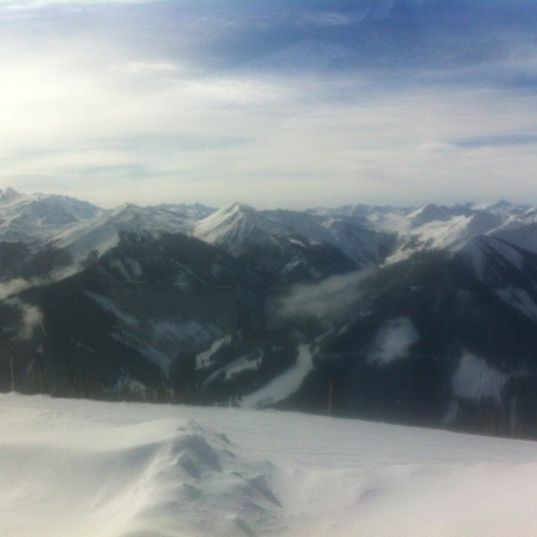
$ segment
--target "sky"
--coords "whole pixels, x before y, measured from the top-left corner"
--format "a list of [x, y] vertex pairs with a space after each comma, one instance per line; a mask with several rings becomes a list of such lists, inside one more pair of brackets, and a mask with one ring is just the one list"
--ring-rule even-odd
[[431, 201], [443, 203], [506, 198], [516, 202], [537, 202], [537, 2], [531, 0], [178, 0], [174, 1], [0, 0], [0, 184], [26, 192], [53, 192], [80, 197], [108, 207], [127, 202], [140, 204], [200, 202], [216, 206], [239, 200], [262, 208], [324, 206], [354, 203], [417, 205]]

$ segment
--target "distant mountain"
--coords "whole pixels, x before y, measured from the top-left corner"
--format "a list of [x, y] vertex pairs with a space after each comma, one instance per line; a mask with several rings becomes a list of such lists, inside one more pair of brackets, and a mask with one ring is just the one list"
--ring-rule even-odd
[[199, 205], [162, 205], [151, 207], [140, 207], [132, 204], [128, 204], [116, 209], [104, 212], [84, 226], [73, 229], [58, 238], [58, 244], [69, 249], [77, 259], [84, 259], [91, 251], [97, 251], [100, 255], [119, 243], [119, 231], [133, 231], [151, 233], [155, 235], [165, 232], [176, 232], [191, 233], [197, 220], [211, 213], [212, 209]]
[[49, 241], [54, 240], [64, 232], [84, 226], [102, 214], [102, 210], [87, 202], [63, 196], [39, 194], [27, 195], [21, 194], [9, 188], [0, 192], [0, 239], [12, 241]]
[[24, 195], [10, 188], [0, 192], [0, 240], [12, 242], [21, 242], [39, 248], [53, 244], [57, 247], [67, 249], [77, 263], [83, 260], [92, 250], [102, 254], [117, 244], [120, 230], [151, 232], [157, 234], [163, 232], [191, 232], [195, 221], [211, 214], [215, 210], [199, 204], [164, 204], [152, 207], [140, 207], [130, 204], [111, 210], [102, 209], [84, 201], [64, 196], [41, 194]]
[[115, 399], [138, 399], [252, 407], [279, 407], [324, 413], [330, 396], [335, 414], [523, 436], [537, 436], [537, 274], [536, 209], [507, 203], [405, 208], [354, 206], [303, 211], [260, 210], [237, 203], [216, 210], [198, 205], [125, 206], [109, 211], [64, 196], [22, 195], [11, 190], [0, 193], [0, 323], [0, 388], [8, 389], [11, 381], [10, 358], [14, 359], [15, 381], [20, 391]]
[[433, 222], [444, 221], [450, 220], [450, 219], [459, 212], [446, 207], [433, 204], [429, 204], [412, 212], [408, 216], [412, 222], [412, 226], [416, 227]]
[[194, 230], [194, 235], [203, 241], [220, 246], [233, 254], [239, 254], [250, 245], [270, 239], [272, 233], [277, 231], [272, 222], [261, 213], [247, 205], [235, 203], [224, 207], [197, 223]]
[[193, 234], [202, 240], [220, 246], [233, 255], [239, 255], [254, 247], [268, 245], [276, 237], [295, 237], [295, 241], [300, 240], [313, 244], [328, 244], [338, 249], [360, 267], [378, 263], [384, 259], [394, 243], [394, 236], [365, 227], [360, 219], [346, 216], [334, 217], [328, 214], [324, 215], [306, 212], [278, 210], [268, 211], [258, 211], [251, 207], [239, 204], [234, 204], [223, 208], [197, 223]]
[[275, 210], [260, 211], [243, 204], [235, 203], [217, 210], [198, 204], [166, 204], [150, 207], [141, 207], [130, 204], [111, 210], [102, 209], [83, 201], [62, 196], [39, 194], [25, 195], [8, 188], [0, 193], [0, 240], [42, 245], [49, 243], [68, 250], [76, 262], [83, 260], [93, 251], [102, 254], [118, 243], [119, 230], [150, 232], [156, 234], [181, 232], [222, 248], [232, 255], [240, 255], [248, 250], [284, 237], [293, 238], [314, 244], [328, 244], [339, 250], [359, 267], [373, 266], [385, 262], [393, 262], [406, 258], [416, 252], [434, 249], [457, 248], [475, 237], [494, 232], [512, 232], [537, 221], [537, 210], [528, 206], [511, 204], [506, 201], [483, 204], [470, 203], [451, 207], [429, 204], [419, 208], [399, 208], [387, 206], [348, 205], [337, 208], [320, 208], [304, 211]]

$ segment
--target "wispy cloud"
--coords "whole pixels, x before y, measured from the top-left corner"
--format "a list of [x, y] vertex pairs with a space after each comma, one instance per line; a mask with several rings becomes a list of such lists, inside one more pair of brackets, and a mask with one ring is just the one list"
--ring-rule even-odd
[[336, 11], [332, 11], [326, 10], [322, 11], [316, 10], [312, 10], [302, 14], [301, 19], [304, 23], [319, 27], [330, 27], [345, 26], [353, 24], [364, 19], [366, 15], [366, 11], [349, 14]]
[[317, 283], [305, 285], [297, 285], [285, 296], [276, 303], [274, 313], [276, 322], [300, 319], [313, 319], [329, 324], [339, 321], [343, 318], [349, 318], [352, 312], [356, 313], [357, 306], [363, 294], [363, 283], [372, 272], [365, 270], [344, 275], [333, 276]]
[[490, 148], [516, 146], [520, 146], [533, 145], [537, 144], [537, 134], [530, 133], [526, 134], [520, 133], [512, 133], [514, 134], [492, 135], [478, 136], [478, 137], [462, 139], [453, 141], [453, 145], [462, 148]]
[[[0, 0], [0, 9], [19, 10], [37, 9], [47, 6], [81, 6], [102, 5], [106, 3], [103, 0]], [[147, 4], [156, 1], [164, 1], [162, 0], [107, 0], [107, 3], [112, 4]]]
[[[255, 2], [190, 0], [176, 2], [0, 1], [0, 97], [3, 109], [0, 136], [1, 182], [27, 190], [60, 190], [108, 205], [128, 200], [139, 203], [195, 199], [216, 205], [240, 198], [256, 204], [292, 206], [360, 201], [414, 204], [432, 198], [447, 202], [465, 199], [470, 188], [487, 191], [488, 197], [516, 197], [516, 191], [537, 197], [535, 139], [537, 128], [537, 29], [537, 5], [529, 2], [459, 2], [457, 11], [438, 1], [309, 1], [260, 0]], [[25, 12], [14, 12], [13, 6], [25, 7]]]

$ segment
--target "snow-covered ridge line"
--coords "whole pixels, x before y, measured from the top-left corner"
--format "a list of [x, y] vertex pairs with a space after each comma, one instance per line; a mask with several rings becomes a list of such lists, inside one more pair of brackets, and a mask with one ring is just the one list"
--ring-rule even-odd
[[[217, 210], [199, 203], [181, 204], [164, 204], [143, 207], [127, 203], [115, 209], [102, 209], [86, 202], [64, 196], [45, 194], [22, 194], [8, 187], [0, 193], [0, 240], [53, 242], [59, 246], [67, 247], [80, 262], [93, 250], [103, 253], [117, 244], [118, 231], [122, 229], [155, 233], [166, 232], [182, 232], [223, 247], [232, 255], [239, 255], [248, 247], [271, 240], [276, 235], [282, 235], [296, 241], [298, 236], [313, 244], [327, 242], [361, 266], [373, 265], [382, 261], [388, 253], [388, 263], [408, 258], [413, 252], [435, 248], [458, 248], [477, 236], [522, 228], [536, 222], [537, 208], [505, 202], [456, 204], [450, 206], [430, 204], [420, 207], [372, 206], [361, 204], [303, 210], [259, 210], [241, 203], [233, 203]], [[400, 237], [396, 245], [390, 245], [385, 233]]]

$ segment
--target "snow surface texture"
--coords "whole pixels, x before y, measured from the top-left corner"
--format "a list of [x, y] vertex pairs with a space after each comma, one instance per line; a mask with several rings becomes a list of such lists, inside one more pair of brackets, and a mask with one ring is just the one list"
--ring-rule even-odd
[[0, 535], [8, 537], [234, 537], [248, 536], [309, 537], [486, 537], [529, 537], [537, 534], [537, 443], [527, 442], [289, 413], [141, 404], [124, 404], [3, 395], [0, 399]]

